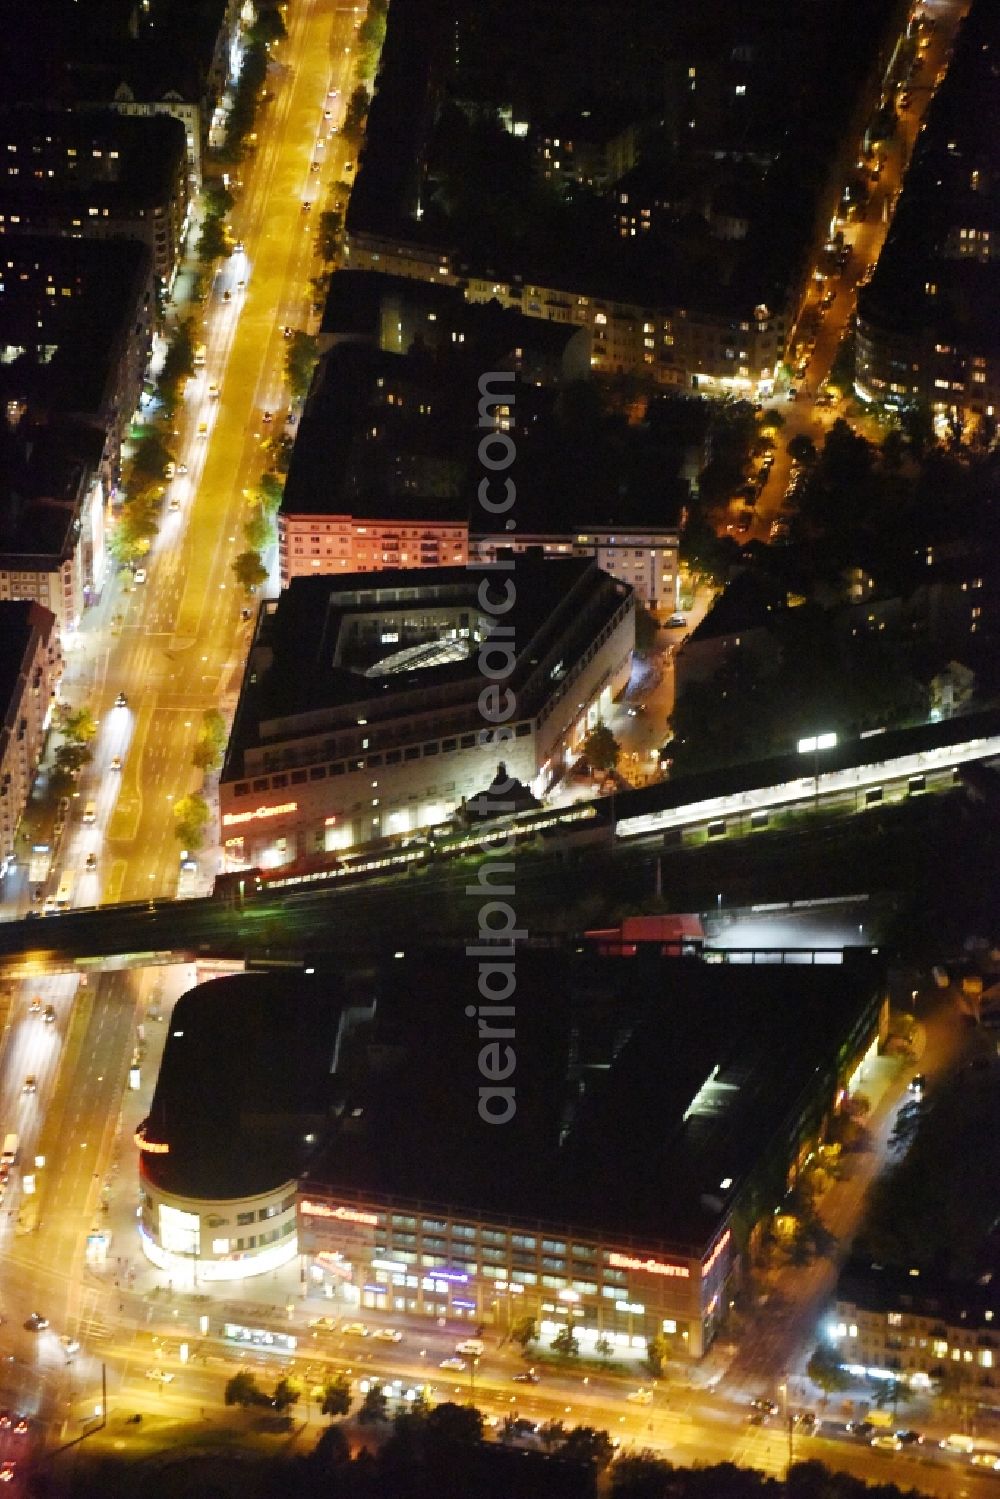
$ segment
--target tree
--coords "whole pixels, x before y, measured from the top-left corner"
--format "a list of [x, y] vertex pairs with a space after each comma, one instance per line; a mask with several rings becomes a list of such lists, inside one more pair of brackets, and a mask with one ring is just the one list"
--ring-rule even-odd
[[172, 455], [161, 435], [157, 432], [151, 431], [144, 435], [138, 444], [132, 459], [132, 471], [136, 476], [158, 479], [163, 479], [168, 462], [172, 461]]
[[614, 1348], [606, 1335], [602, 1334], [598, 1338], [595, 1343], [595, 1350], [599, 1357], [606, 1360], [610, 1358]]
[[672, 1491], [673, 1466], [667, 1461], [643, 1454], [619, 1457], [614, 1463], [611, 1490], [611, 1499], [666, 1499]]
[[222, 219], [209, 213], [204, 219], [197, 247], [197, 253], [199, 260], [207, 264], [228, 254], [229, 247]]
[[582, 752], [593, 769], [599, 771], [611, 771], [616, 767], [621, 753], [620, 746], [609, 728], [604, 723], [598, 723], [588, 733], [583, 743]]
[[387, 1410], [388, 1402], [386, 1394], [380, 1385], [372, 1384], [366, 1393], [357, 1415], [357, 1420], [360, 1425], [377, 1424], [387, 1421], [388, 1417]]
[[284, 40], [287, 36], [287, 30], [283, 19], [278, 8], [264, 7], [259, 10], [256, 21], [251, 29], [250, 36], [254, 42], [266, 45], [273, 44]]
[[579, 1343], [571, 1326], [567, 1324], [559, 1330], [552, 1340], [551, 1348], [565, 1358], [576, 1358], [579, 1354]]
[[173, 384], [192, 375], [194, 371], [194, 337], [193, 320], [189, 318], [181, 322], [176, 328], [168, 346], [161, 369], [160, 382]]
[[75, 741], [65, 741], [56, 748], [53, 758], [55, 773], [61, 779], [74, 778], [83, 767], [92, 760], [92, 753], [86, 745]]
[[227, 1381], [224, 1394], [224, 1401], [227, 1406], [236, 1405], [245, 1408], [266, 1403], [266, 1397], [260, 1389], [254, 1376], [250, 1371], [240, 1370]]
[[352, 1404], [351, 1383], [347, 1375], [340, 1372], [333, 1380], [328, 1382], [324, 1388], [321, 1406], [321, 1414], [331, 1417], [346, 1416], [349, 1412]]
[[202, 844], [204, 833], [210, 819], [210, 810], [207, 802], [198, 792], [178, 799], [174, 804], [175, 835], [182, 845], [189, 850], [197, 850]]
[[274, 536], [274, 527], [270, 516], [263, 506], [258, 504], [252, 508], [248, 517], [243, 524], [243, 532], [248, 548], [260, 554], [271, 542]]
[[663, 1363], [668, 1351], [666, 1342], [662, 1335], [657, 1333], [647, 1342], [646, 1364], [651, 1374], [655, 1377], [660, 1377], [663, 1372]]
[[319, 216], [317, 238], [317, 252], [325, 262], [333, 262], [337, 257], [343, 226], [343, 217], [340, 212], [333, 210], [326, 210]]
[[203, 196], [207, 214], [222, 219], [231, 211], [235, 204], [235, 198], [232, 192], [220, 182], [216, 181], [205, 186], [203, 192]]
[[808, 1362], [806, 1372], [811, 1381], [828, 1394], [849, 1388], [852, 1382], [851, 1377], [841, 1366], [833, 1350], [823, 1344], [818, 1344]]
[[894, 427], [887, 432], [880, 446], [880, 453], [882, 469], [886, 473], [897, 473], [901, 467], [907, 446], [905, 437], [899, 429]]
[[278, 1413], [283, 1414], [299, 1401], [302, 1391], [299, 1382], [284, 1376], [278, 1381], [271, 1398], [271, 1405]]
[[577, 1426], [569, 1431], [558, 1450], [558, 1456], [564, 1460], [589, 1463], [600, 1469], [606, 1468], [614, 1454], [614, 1448], [607, 1431], [597, 1429], [587, 1426]]
[[536, 1320], [533, 1316], [528, 1315], [520, 1317], [512, 1328], [509, 1337], [524, 1351], [530, 1343], [534, 1342], [538, 1336], [538, 1328]]
[[790, 457], [796, 462], [806, 465], [812, 464], [818, 456], [815, 444], [811, 438], [805, 433], [799, 433], [792, 437], [787, 444], [787, 451]]
[[425, 1419], [425, 1428], [428, 1441], [447, 1446], [474, 1446], [482, 1440], [484, 1424], [482, 1413], [473, 1406], [462, 1406], [452, 1402], [444, 1402], [429, 1411]]
[[286, 351], [286, 378], [293, 398], [303, 398], [308, 391], [318, 356], [318, 342], [316, 337], [301, 330], [294, 330]]
[[350, 1445], [346, 1435], [340, 1426], [329, 1426], [322, 1431], [310, 1458], [310, 1463], [326, 1475], [348, 1466], [350, 1462]]
[[130, 513], [126, 507], [108, 538], [108, 550], [112, 558], [119, 567], [129, 568], [149, 552], [150, 538], [145, 531], [145, 526]]
[[259, 553], [253, 550], [241, 552], [235, 559], [232, 565], [237, 581], [243, 588], [248, 596], [266, 581], [268, 574]]
[[205, 772], [215, 770], [221, 765], [227, 736], [225, 721], [222, 714], [216, 709], [208, 709], [203, 713], [192, 757], [195, 767]]
[[280, 507], [283, 494], [283, 482], [280, 475], [269, 472], [262, 475], [258, 487], [259, 502], [268, 513], [273, 516]]
[[359, 84], [351, 93], [346, 109], [342, 129], [343, 135], [355, 145], [363, 134], [365, 122], [370, 102], [370, 96], [363, 84]]
[[85, 707], [73, 710], [63, 705], [56, 711], [56, 727], [67, 741], [85, 745], [91, 743], [96, 736], [98, 724], [89, 708]]

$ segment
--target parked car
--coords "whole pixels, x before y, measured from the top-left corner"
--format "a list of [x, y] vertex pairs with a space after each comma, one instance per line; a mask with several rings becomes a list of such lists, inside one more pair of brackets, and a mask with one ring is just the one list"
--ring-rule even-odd
[[374, 1339], [395, 1344], [401, 1343], [403, 1339], [403, 1335], [398, 1329], [390, 1328], [379, 1328], [374, 1331], [372, 1335]]
[[341, 1330], [343, 1334], [348, 1335], [364, 1337], [369, 1337], [369, 1330], [366, 1324], [358, 1322], [345, 1323]]
[[896, 1432], [895, 1435], [903, 1445], [909, 1445], [922, 1444], [924, 1439], [921, 1432], [911, 1429], [903, 1429]]
[[539, 1383], [539, 1377], [533, 1368], [528, 1370], [519, 1372], [513, 1376], [513, 1382], [528, 1384], [533, 1385]]
[[895, 1434], [878, 1434], [870, 1439], [870, 1444], [873, 1448], [892, 1451], [896, 1452], [902, 1449], [903, 1444]]
[[653, 1401], [653, 1392], [645, 1387], [641, 1387], [628, 1393], [626, 1397], [627, 1401], [634, 1404], [645, 1406], [651, 1405]]
[[444, 1359], [440, 1362], [439, 1367], [446, 1370], [457, 1372], [461, 1372], [465, 1370], [467, 1366], [464, 1360], [455, 1356]]

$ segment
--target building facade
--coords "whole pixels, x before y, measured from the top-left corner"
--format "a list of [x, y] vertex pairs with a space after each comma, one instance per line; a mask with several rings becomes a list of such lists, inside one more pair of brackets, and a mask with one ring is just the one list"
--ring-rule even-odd
[[[227, 1198], [215, 1201], [169, 1193], [144, 1175], [140, 1190], [139, 1234], [143, 1251], [152, 1264], [171, 1274], [192, 1274], [194, 1284], [239, 1279], [277, 1269], [294, 1257], [297, 1251], [296, 1226], [296, 1183], [293, 1179], [269, 1191], [242, 1198]], [[139, 1138], [140, 1157], [148, 1142]]]
[[[378, 572], [387, 569], [415, 569], [465, 565], [468, 560], [468, 523], [461, 520], [417, 520], [409, 516], [394, 518], [356, 518], [349, 515], [293, 514], [281, 509], [278, 518], [279, 578], [284, 589], [294, 577]], [[429, 516], [435, 507], [431, 501], [427, 507]]]
[[363, 1309], [391, 1316], [400, 1313], [487, 1325], [506, 1332], [525, 1315], [536, 1318], [543, 1343], [570, 1325], [584, 1353], [593, 1356], [597, 1339], [606, 1337], [617, 1350], [643, 1350], [654, 1331], [662, 1335], [675, 1355], [701, 1358], [720, 1314], [720, 1292], [732, 1270], [732, 1233], [724, 1226], [705, 1256], [682, 1246], [619, 1237], [595, 1238], [592, 1232], [533, 1221], [475, 1220], [446, 1206], [366, 1197], [352, 1198], [310, 1182], [300, 1183], [298, 1242], [314, 1282], [324, 1279], [338, 1286], [342, 1298]]
[[148, 248], [160, 286], [167, 289], [172, 282], [187, 225], [190, 199], [185, 138], [182, 126], [174, 118], [128, 119], [112, 110], [73, 112], [22, 108], [0, 110], [0, 144], [6, 177], [0, 177], [0, 235], [24, 234], [103, 239], [125, 237], [140, 240]]
[[547, 557], [594, 557], [599, 567], [613, 577], [633, 588], [638, 601], [655, 613], [672, 613], [678, 609], [680, 598], [679, 555], [679, 530], [675, 528], [647, 528], [631, 530], [605, 526], [584, 529], [575, 534], [521, 534], [514, 543], [506, 533], [474, 535], [471, 544], [472, 556], [482, 561], [493, 561], [501, 550], [510, 549], [519, 554], [538, 548]]
[[947, 1282], [917, 1271], [850, 1262], [840, 1278], [835, 1310], [827, 1330], [829, 1339], [844, 1365], [890, 1374], [917, 1388], [944, 1381], [991, 1404], [1000, 1379], [1000, 1296], [991, 1277], [984, 1283]]
[[55, 616], [50, 610], [30, 602], [1, 602], [0, 607], [0, 871], [4, 870], [14, 853], [14, 836], [27, 803], [44, 744], [61, 675], [62, 661]]
[[634, 645], [635, 601], [632, 589], [612, 579], [587, 558], [550, 561], [533, 555], [510, 560], [519, 603], [515, 617], [503, 621], [515, 634], [501, 700], [481, 696], [495, 689], [478, 668], [492, 671], [491, 620], [482, 599], [503, 593], [505, 573], [456, 568], [429, 570], [417, 578], [399, 569], [373, 578], [295, 579], [279, 601], [264, 605], [251, 649], [220, 787], [221, 838], [229, 867], [272, 866], [308, 859], [443, 821], [490, 782], [501, 758], [512, 775], [540, 794], [555, 778], [565, 759], [628, 684]]

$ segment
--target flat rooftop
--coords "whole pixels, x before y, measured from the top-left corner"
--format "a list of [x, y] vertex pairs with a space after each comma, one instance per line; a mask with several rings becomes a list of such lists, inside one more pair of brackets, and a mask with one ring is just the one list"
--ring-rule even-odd
[[173, 116], [128, 116], [110, 108], [78, 111], [23, 106], [0, 109], [0, 146], [6, 163], [19, 165], [17, 177], [6, 177], [0, 196], [0, 213], [35, 208], [75, 210], [85, 219], [92, 206], [105, 206], [112, 212], [135, 211], [167, 200], [173, 188], [179, 166], [186, 163], [187, 151], [184, 124]]
[[101, 416], [112, 397], [118, 349], [125, 346], [135, 318], [138, 298], [149, 274], [150, 256], [145, 245], [123, 238], [96, 241], [55, 236], [5, 236], [0, 243], [0, 405], [11, 403], [56, 414]]
[[307, 1154], [302, 1135], [320, 1127], [335, 1100], [337, 1040], [344, 1007], [344, 986], [339, 976], [307, 976], [300, 974], [247, 973], [218, 978], [199, 985], [181, 997], [174, 1008], [146, 1128], [149, 1139], [169, 1144], [169, 1154], [143, 1154], [144, 1173], [164, 1190], [202, 1198], [244, 1196], [266, 1191], [295, 1176]]
[[[0, 424], [0, 568], [46, 572], [71, 556], [78, 534], [81, 505], [100, 462], [105, 437], [102, 430], [77, 422], [56, 419], [35, 423], [25, 414], [13, 430], [8, 423]], [[0, 390], [3, 386], [6, 371], [0, 367]]]
[[[485, 573], [464, 566], [415, 570], [389, 569], [375, 573], [294, 578], [275, 604], [266, 604], [258, 619], [223, 773], [226, 780], [242, 775], [243, 756], [250, 747], [323, 733], [329, 727], [355, 725], [359, 711], [371, 725], [440, 705], [471, 710], [478, 729], [484, 720], [477, 706], [484, 682], [475, 654], [491, 623], [476, 598]], [[534, 551], [516, 558], [516, 598], [503, 623], [513, 629], [517, 661], [504, 684], [518, 697], [518, 713], [525, 716], [537, 707], [540, 665], [552, 651], [569, 664], [600, 632], [625, 600], [629, 591], [602, 572], [591, 558], [546, 559]], [[379, 661], [436, 639], [450, 645], [450, 657], [407, 670], [378, 671]], [[381, 643], [388, 621], [395, 639], [391, 646]]]
[[826, 1070], [877, 992], [880, 970], [868, 953], [847, 954], [841, 966], [735, 966], [642, 953], [634, 960], [524, 949], [517, 954], [514, 1031], [516, 1115], [502, 1127], [484, 1122], [477, 1113], [480, 1039], [466, 1008], [479, 1002], [476, 963], [458, 954], [408, 954], [383, 972], [374, 1040], [384, 1033], [396, 1062], [359, 1083], [325, 1150], [309, 1168], [308, 1181], [336, 1190], [435, 1204], [474, 1218], [549, 1223], [608, 1238], [628, 1236], [699, 1253], [710, 1243], [761, 1155], [783, 1132], [813, 1088], [817, 1070]]

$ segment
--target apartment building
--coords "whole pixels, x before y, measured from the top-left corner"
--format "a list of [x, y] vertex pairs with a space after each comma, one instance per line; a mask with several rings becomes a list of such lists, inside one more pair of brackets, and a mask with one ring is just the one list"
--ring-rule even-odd
[[0, 602], [0, 875], [15, 854], [15, 834], [27, 803], [43, 748], [61, 675], [62, 660], [54, 613], [34, 602]]

